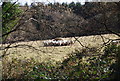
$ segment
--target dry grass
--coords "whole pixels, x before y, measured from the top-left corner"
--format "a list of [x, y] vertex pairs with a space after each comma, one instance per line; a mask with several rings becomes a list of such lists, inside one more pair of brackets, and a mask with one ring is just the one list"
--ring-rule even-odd
[[[44, 47], [42, 42], [45, 40], [39, 40], [41, 41], [37, 41], [21, 42], [12, 44], [11, 46], [12, 47], [12, 45], [14, 48], [9, 48], [6, 53], [6, 54], [10, 54], [6, 56], [2, 59], [3, 63], [3, 74], [5, 78], [20, 78], [19, 76], [23, 75], [25, 72], [23, 71], [30, 71], [34, 65], [42, 62], [52, 62], [54, 65], [56, 62], [57, 61], [62, 62], [64, 59], [68, 57], [68, 54], [72, 54], [70, 53], [75, 52], [76, 49], [82, 49], [83, 47], [76, 41], [73, 45], [67, 46], [54, 46], [56, 47], [52, 46]], [[76, 37], [84, 46], [91, 47], [99, 47], [103, 44], [103, 40], [100, 35], [96, 35], [94, 36], [90, 36]], [[106, 38], [114, 39], [119, 38], [118, 36], [111, 34], [110, 34], [101, 35], [104, 37], [104, 41], [106, 41], [107, 43], [108, 39]], [[65, 39], [76, 40], [72, 37], [70, 38], [62, 38]], [[22, 45], [24, 46], [20, 46], [18, 47], [14, 47], [14, 46], [16, 46], [17, 45]], [[3, 47], [8, 45], [9, 44], [4, 44]], [[0, 53], [4, 53], [4, 51], [0, 51]], [[0, 65], [2, 65], [2, 63], [0, 60]], [[28, 47], [28, 46], [34, 46], [32, 47]], [[27, 46], [25, 46], [24, 45], [29, 45]]]
[[[8, 53], [9, 55], [5, 57], [10, 61], [11, 61], [11, 58], [15, 58], [23, 60], [31, 58], [33, 58], [36, 60], [34, 61], [41, 62], [49, 60], [60, 61], [67, 57], [67, 55], [75, 51], [75, 49], [79, 49], [78, 48], [82, 49], [82, 47], [79, 43], [79, 42], [76, 41], [73, 45], [67, 46], [59, 46], [53, 47], [55, 46], [44, 47], [42, 42], [45, 40], [40, 41], [42, 40], [38, 41], [23, 42], [15, 43], [10, 46], [21, 45], [29, 45], [35, 47], [35, 49], [31, 47], [24, 46], [20, 48], [20, 47], [11, 48], [7, 51], [7, 55]], [[103, 41], [100, 35], [96, 35], [94, 36], [89, 36], [77, 37], [80, 42], [85, 46], [90, 47], [98, 47], [102, 45], [103, 43]], [[119, 38], [118, 36], [111, 34], [104, 34], [106, 35], [101, 35], [103, 36], [105, 41], [107, 42], [109, 40], [106, 38], [113, 39]], [[64, 39], [68, 39], [75, 40], [72, 36], [71, 38], [62, 38]]]

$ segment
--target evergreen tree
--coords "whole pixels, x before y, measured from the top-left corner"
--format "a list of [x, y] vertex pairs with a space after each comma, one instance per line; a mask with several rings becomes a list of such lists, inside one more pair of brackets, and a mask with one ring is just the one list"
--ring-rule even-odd
[[[19, 4], [8, 2], [3, 2], [2, 7], [2, 28], [3, 42], [5, 40], [8, 35], [7, 33], [11, 31], [18, 22], [19, 18], [20, 15], [22, 11], [21, 10], [20, 8], [19, 10]], [[3, 35], [6, 34], [5, 36]]]

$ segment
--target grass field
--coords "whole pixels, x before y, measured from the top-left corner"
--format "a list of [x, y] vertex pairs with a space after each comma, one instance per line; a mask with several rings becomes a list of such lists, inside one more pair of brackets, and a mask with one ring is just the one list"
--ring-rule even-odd
[[[67, 46], [49, 46], [47, 47], [43, 46], [43, 41], [45, 40], [38, 40], [40, 41], [35, 41], [23, 42], [15, 43], [11, 45], [11, 47], [14, 46], [18, 45], [18, 47], [10, 48], [8, 50], [6, 54], [10, 54], [5, 57], [7, 58], [10, 62], [12, 58], [16, 58], [19, 59], [24, 60], [32, 58], [36, 60], [35, 61], [39, 62], [50, 61], [50, 60], [57, 61], [61, 61], [66, 58], [67, 58], [68, 54], [69, 54], [75, 51], [75, 49], [81, 49], [83, 48], [79, 42], [77, 40], [73, 45]], [[84, 46], [91, 47], [99, 47], [104, 43], [103, 40], [100, 35], [95, 35], [93, 36], [88, 36], [76, 37]], [[104, 37], [104, 41], [107, 42], [109, 37], [109, 39], [114, 39], [119, 38], [119, 37], [113, 34], [106, 34], [102, 35]], [[68, 38], [62, 38], [65, 39], [76, 40], [73, 38], [75, 37], [72, 37]], [[32, 46], [34, 47], [29, 47]], [[8, 45], [7, 43], [6, 45]], [[28, 45], [30, 46], [27, 46]]]
[[[76, 40], [74, 44], [67, 46], [46, 46], [48, 47], [43, 46], [43, 41], [46, 41], [44, 40], [32, 41], [26, 42], [22, 42], [10, 44], [6, 44], [0, 45], [4, 48], [6, 46], [11, 45], [9, 46], [12, 47], [8, 49], [6, 53], [7, 54], [4, 58], [0, 59], [0, 65], [2, 65], [4, 69], [0, 68], [0, 72], [2, 72], [3, 77], [6, 78], [19, 78], [19, 76], [24, 75], [25, 72], [29, 73], [35, 65], [40, 63], [43, 62], [47, 62], [53, 63], [53, 65], [57, 63], [55, 62], [59, 62], [61, 63], [64, 59], [68, 58], [69, 54], [74, 54], [75, 50], [78, 49], [80, 49], [79, 50], [84, 48], [81, 44], [87, 47], [96, 47], [94, 48], [102, 47], [103, 43], [103, 38], [104, 38], [105, 43], [106, 41], [107, 43], [108, 39], [115, 39], [119, 38], [118, 36], [111, 34], [106, 34], [101, 36], [103, 36], [103, 37], [102, 39], [100, 35], [88, 36], [76, 37], [80, 42], [80, 43], [77, 41]], [[64, 38], [62, 39], [75, 40], [74, 37], [69, 37], [71, 38]], [[1, 56], [5, 51], [1, 50], [0, 52]], [[86, 58], [81, 59], [85, 62], [85, 59], [88, 59]]]

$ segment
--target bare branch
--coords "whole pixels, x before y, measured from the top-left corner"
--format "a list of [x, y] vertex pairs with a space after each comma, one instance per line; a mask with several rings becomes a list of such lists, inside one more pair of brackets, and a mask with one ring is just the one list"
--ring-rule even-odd
[[18, 28], [19, 30], [19, 27], [23, 25], [29, 21], [32, 20], [39, 22], [35, 19], [33, 18], [31, 18], [22, 23], [16, 26], [15, 27], [14, 29], [6, 33], [1, 36], [0, 37], [3, 37], [17, 30]]

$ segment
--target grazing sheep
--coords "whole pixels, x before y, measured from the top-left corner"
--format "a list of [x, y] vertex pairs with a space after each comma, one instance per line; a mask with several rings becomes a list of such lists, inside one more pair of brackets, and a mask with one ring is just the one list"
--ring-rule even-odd
[[67, 42], [67, 40], [63, 40], [63, 45], [67, 45], [68, 40]]
[[53, 44], [52, 41], [49, 41], [48, 44], [50, 46], [54, 45]]
[[70, 44], [70, 40], [67, 40], [66, 43], [66, 45], [69, 45]]
[[48, 41], [43, 41], [44, 46], [48, 46]]
[[59, 41], [59, 45], [61, 46], [62, 45], [62, 41]]
[[56, 45], [56, 41], [52, 40], [52, 44], [55, 46]]
[[43, 41], [45, 47], [46, 46], [63, 46], [70, 45], [74, 43], [72, 40], [64, 40], [60, 38], [54, 38], [56, 39], [45, 41]]
[[43, 41], [44, 46], [52, 46], [53, 44], [51, 40], [47, 40], [49, 41]]
[[115, 45], [119, 44], [119, 40], [114, 40], [113, 39], [112, 44]]

